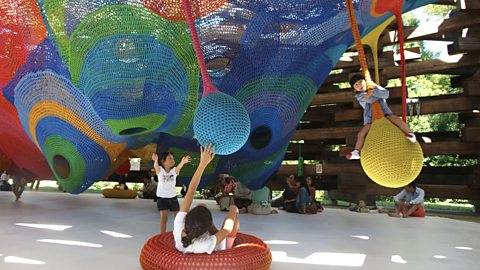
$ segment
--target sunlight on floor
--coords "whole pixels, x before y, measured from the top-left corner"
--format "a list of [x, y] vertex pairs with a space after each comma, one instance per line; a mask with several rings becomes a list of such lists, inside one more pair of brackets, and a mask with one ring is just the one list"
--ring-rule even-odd
[[103, 230], [99, 231], [110, 236], [118, 238], [131, 238], [134, 236], [129, 235], [116, 232], [105, 230]]
[[90, 247], [99, 248], [103, 246], [99, 244], [85, 242], [77, 241], [64, 240], [50, 239], [40, 239], [36, 241], [38, 242], [51, 243], [57, 244], [70, 245], [77, 246]]
[[364, 240], [368, 240], [371, 238], [369, 236], [355, 235], [351, 235], [352, 238], [358, 238]]
[[46, 224], [42, 224], [24, 223], [16, 223], [16, 225], [21, 226], [29, 227], [34, 228], [47, 229], [49, 230], [62, 231], [72, 227], [73, 226], [67, 225], [60, 225]]
[[280, 251], [272, 251], [273, 262], [294, 263], [302, 264], [323, 265], [342, 266], [359, 267], [363, 266], [366, 256], [365, 254], [353, 253], [345, 253], [323, 252], [316, 252], [303, 259], [301, 258], [289, 257], [286, 252]]
[[464, 250], [470, 250], [474, 249], [470, 247], [458, 246], [454, 248], [457, 248], [455, 249]]
[[434, 255], [433, 257], [437, 259], [444, 259], [448, 257], [441, 255], [440, 255]]
[[395, 263], [397, 263], [406, 264], [407, 262], [407, 261], [403, 259], [400, 255], [392, 255], [391, 257], [391, 261]]
[[7, 256], [4, 258], [4, 262], [7, 263], [27, 264], [38, 265], [42, 265], [47, 263], [42, 261], [25, 258], [13, 256]]

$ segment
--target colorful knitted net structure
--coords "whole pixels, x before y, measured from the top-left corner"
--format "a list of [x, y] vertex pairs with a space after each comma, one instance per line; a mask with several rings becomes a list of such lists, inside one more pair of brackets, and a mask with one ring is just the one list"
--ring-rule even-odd
[[[113, 172], [131, 155], [149, 159], [156, 143], [158, 151], [174, 150], [175, 155], [199, 153], [197, 142], [193, 137], [193, 118], [204, 88], [181, 0], [0, 0], [0, 152], [2, 167], [26, 171], [37, 177], [55, 177], [68, 192], [76, 194]], [[244, 106], [250, 119], [250, 133], [247, 141], [236, 153], [218, 157], [207, 170], [202, 183], [207, 183], [219, 173], [230, 173], [253, 189], [259, 189], [278, 170], [293, 132], [317, 90], [346, 49], [353, 44], [347, 13], [343, 0], [319, 0], [287, 1], [259, 0], [253, 1], [191, 0], [192, 12], [209, 75], [214, 86], [221, 92], [234, 98]], [[371, 0], [354, 2], [361, 35], [365, 36], [393, 15], [371, 12], [378, 2]], [[434, 0], [412, 0], [405, 3], [403, 12], [430, 3]], [[188, 179], [196, 166], [195, 157], [189, 168], [185, 167], [182, 177]]]

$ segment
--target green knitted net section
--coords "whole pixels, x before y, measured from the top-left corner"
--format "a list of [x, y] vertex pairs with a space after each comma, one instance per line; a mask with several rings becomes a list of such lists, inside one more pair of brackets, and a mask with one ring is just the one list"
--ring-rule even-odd
[[138, 135], [149, 132], [150, 130], [154, 130], [160, 127], [166, 119], [166, 115], [152, 114], [149, 114], [140, 116], [126, 119], [122, 119], [118, 120], [114, 119], [105, 120], [105, 122], [115, 133], [126, 136], [133, 135]]
[[[45, 155], [50, 166], [59, 184], [68, 192], [72, 192], [79, 188], [82, 185], [86, 175], [86, 165], [85, 161], [72, 143], [61, 136], [49, 136], [44, 142]], [[68, 168], [63, 168], [64, 173], [60, 172], [62, 167], [67, 164], [58, 164], [58, 157], [60, 157], [68, 162]]]
[[108, 6], [91, 13], [86, 16], [77, 27], [70, 38], [69, 68], [73, 83], [78, 86], [80, 72], [82, 68], [83, 62], [90, 49], [94, 47], [96, 43], [107, 37], [123, 34], [132, 36], [137, 35], [142, 36], [147, 35], [151, 36], [160, 43], [170, 47], [187, 72], [188, 88], [188, 97], [186, 101], [185, 108], [180, 119], [175, 127], [167, 132], [172, 135], [183, 135], [192, 121], [198, 101], [199, 80], [200, 76], [198, 66], [190, 36], [187, 29], [188, 27], [186, 23], [168, 21], [162, 18], [143, 7], [138, 7], [121, 4]]

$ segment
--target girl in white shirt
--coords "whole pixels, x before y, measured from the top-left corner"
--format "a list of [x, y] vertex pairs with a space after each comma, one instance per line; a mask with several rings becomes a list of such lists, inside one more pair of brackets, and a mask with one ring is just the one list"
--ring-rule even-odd
[[189, 185], [179, 212], [174, 221], [174, 229], [173, 233], [175, 242], [176, 249], [184, 253], [206, 253], [210, 254], [215, 250], [221, 250], [233, 247], [232, 246], [239, 228], [239, 219], [238, 210], [235, 205], [230, 206], [229, 211], [223, 223], [222, 227], [219, 231], [213, 223], [211, 212], [205, 205], [199, 205], [190, 209], [194, 196], [204, 170], [214, 157], [212, 145], [206, 145], [205, 148], [200, 147], [201, 156], [199, 165]]
[[157, 196], [157, 207], [160, 212], [160, 233], [166, 232], [166, 226], [168, 219], [168, 211], [174, 212], [174, 218], [179, 210], [179, 205], [176, 190], [176, 178], [182, 168], [185, 164], [190, 162], [190, 156], [184, 156], [176, 168], [175, 166], [175, 161], [172, 152], [162, 152], [159, 157], [156, 153], [152, 153], [152, 159], [154, 162], [154, 168], [158, 178], [158, 182], [156, 194]]

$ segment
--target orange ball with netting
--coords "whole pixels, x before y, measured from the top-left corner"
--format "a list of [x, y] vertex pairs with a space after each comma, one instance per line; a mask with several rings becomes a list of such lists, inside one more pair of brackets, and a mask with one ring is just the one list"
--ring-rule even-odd
[[423, 152], [418, 142], [412, 143], [406, 139], [404, 133], [396, 126], [386, 118], [384, 117], [374, 121], [369, 131], [362, 149], [361, 165], [368, 177], [378, 184], [386, 187], [395, 188], [402, 187], [413, 181], [419, 174], [423, 165]]
[[228, 269], [249, 270], [253, 269], [257, 270], [270, 269], [272, 261], [272, 256], [269, 248], [263, 241], [256, 237], [248, 234], [238, 233], [233, 248], [225, 250], [216, 251], [211, 254], [184, 254], [177, 250], [174, 245], [174, 240], [172, 232], [168, 232], [151, 237], [143, 246], [140, 256], [140, 261], [142, 268], [146, 270], [152, 269], [201, 269], [205, 270], [212, 269]]

